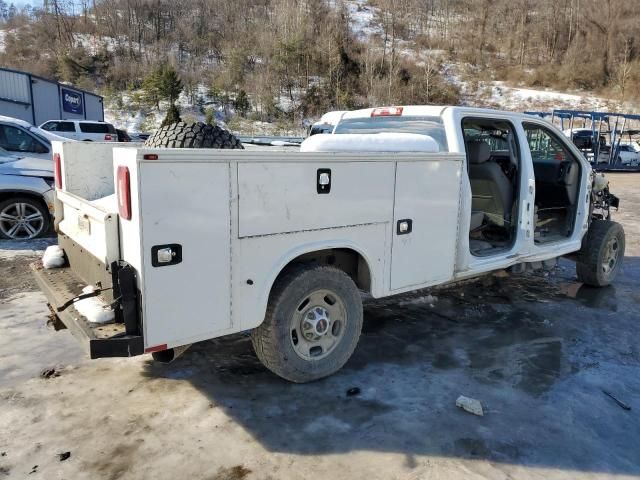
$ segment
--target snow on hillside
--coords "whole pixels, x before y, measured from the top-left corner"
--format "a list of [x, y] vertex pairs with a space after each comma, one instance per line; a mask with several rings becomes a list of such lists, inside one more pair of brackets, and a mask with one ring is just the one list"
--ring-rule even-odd
[[356, 37], [363, 40], [382, 33], [382, 29], [375, 21], [375, 14], [378, 9], [369, 5], [367, 0], [351, 0], [344, 3], [349, 13], [352, 32], [356, 35]]
[[[304, 125], [294, 126], [246, 119], [235, 114], [233, 107], [221, 105], [207, 95], [207, 88], [201, 84], [191, 96], [183, 92], [176, 103], [180, 110], [181, 118], [186, 122], [205, 121], [206, 116], [205, 112], [209, 109], [213, 109], [216, 124], [233, 132], [240, 135], [263, 136], [303, 136], [305, 132]], [[105, 98], [105, 120], [131, 133], [151, 133], [160, 127], [169, 106], [167, 102], [160, 102], [160, 109], [139, 106], [133, 96], [142, 97], [145, 92], [139, 91], [120, 94], [121, 101], [116, 101], [115, 97]], [[281, 107], [287, 106], [288, 97], [280, 97]]]
[[481, 82], [472, 90], [468, 85], [460, 84], [464, 102], [473, 106], [521, 111], [525, 110], [546, 111], [557, 109], [595, 110], [617, 110], [620, 106], [618, 102], [596, 96], [588, 92], [562, 92], [545, 89], [539, 89], [509, 86], [503, 82], [497, 81]]
[[[617, 102], [599, 97], [589, 92], [564, 92], [532, 88], [526, 85], [512, 85], [502, 81], [482, 80], [479, 73], [474, 75], [475, 66], [451, 62], [447, 51], [434, 49], [417, 49], [413, 41], [397, 38], [394, 47], [400, 57], [412, 58], [418, 67], [424, 68], [425, 72], [432, 68], [439, 69], [445, 80], [458, 87], [461, 94], [460, 104], [469, 106], [520, 111], [549, 111], [555, 109], [616, 110], [622, 107]], [[252, 121], [235, 115], [232, 108], [222, 106], [207, 96], [207, 90], [202, 84], [194, 95], [181, 95], [178, 102], [183, 120], [189, 121], [204, 121], [205, 109], [214, 108], [216, 123], [226, 126], [237, 133], [252, 135], [299, 135], [304, 133], [304, 125], [293, 125], [294, 131], [286, 131], [283, 126], [265, 122]], [[157, 129], [166, 114], [167, 104], [162, 103], [159, 110], [152, 108], [142, 109], [133, 105], [130, 94], [124, 94], [117, 107], [112, 100], [105, 103], [105, 117], [116, 125], [133, 132], [149, 132]], [[360, 41], [369, 42], [369, 48], [383, 50], [383, 29], [379, 22], [379, 9], [369, 4], [369, 0], [344, 0], [343, 4], [348, 11], [352, 31]], [[103, 48], [113, 51], [118, 47], [129, 46], [124, 39], [102, 38], [77, 34], [76, 41], [94, 53]], [[282, 92], [275, 100], [279, 110], [289, 113], [295, 110], [304, 94], [304, 90], [298, 89], [289, 95]], [[313, 84], [321, 82], [322, 78], [313, 78]], [[307, 119], [311, 122], [318, 119]]]
[[5, 30], [0, 29], [0, 53], [5, 51], [5, 39], [7, 31]]

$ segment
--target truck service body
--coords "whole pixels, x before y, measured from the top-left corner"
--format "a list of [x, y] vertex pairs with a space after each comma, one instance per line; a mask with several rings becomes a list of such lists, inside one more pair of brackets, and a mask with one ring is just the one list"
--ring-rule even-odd
[[[344, 113], [333, 135], [318, 135], [308, 150], [225, 150], [184, 148], [115, 147], [109, 144], [53, 142], [56, 171], [56, 228], [68, 262], [64, 268], [48, 269], [34, 264], [35, 275], [62, 327], [67, 327], [86, 345], [91, 357], [131, 356], [149, 352], [176, 352], [193, 343], [259, 327], [280, 306], [271, 304], [288, 295], [287, 277], [293, 266], [308, 265], [343, 271], [355, 286], [377, 298], [469, 278], [499, 269], [547, 261], [579, 252], [594, 217], [593, 175], [589, 163], [561, 132], [544, 120], [516, 113], [454, 107], [396, 107]], [[300, 355], [313, 369], [340, 343], [349, 314], [350, 302], [328, 287], [321, 309], [309, 310], [309, 297], [298, 307], [303, 322], [282, 330], [291, 333], [294, 351], [301, 335], [310, 340]], [[322, 137], [340, 142], [341, 123], [347, 136], [376, 137], [367, 122], [378, 121], [384, 131], [398, 132], [395, 143], [423, 132], [386, 127], [384, 122], [394, 117], [428, 123], [429, 149], [406, 152], [392, 141], [378, 152], [344, 152], [334, 145], [327, 148]], [[474, 210], [487, 199], [475, 193], [474, 165], [490, 164], [495, 161], [515, 164], [502, 169], [511, 173], [512, 205], [483, 213]], [[92, 324], [72, 306], [87, 284], [116, 311], [114, 324]], [[554, 160], [569, 166], [550, 184], [543, 177], [552, 165], [532, 148], [532, 133], [546, 132], [562, 149]], [[563, 198], [568, 191], [567, 213], [544, 221], [566, 225], [556, 231], [537, 227], [543, 212], [564, 207], [541, 208], [535, 185]], [[313, 380], [339, 369], [345, 359], [335, 368], [306, 376], [284, 373], [266, 363], [273, 371], [293, 381]], [[333, 340], [322, 322], [338, 325], [332, 316], [344, 317]]]

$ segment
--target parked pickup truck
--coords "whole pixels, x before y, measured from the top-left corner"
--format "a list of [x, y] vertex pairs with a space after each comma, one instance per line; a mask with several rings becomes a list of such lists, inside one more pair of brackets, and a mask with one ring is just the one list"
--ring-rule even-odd
[[[249, 330], [256, 353], [267, 368], [289, 381], [305, 382], [328, 376], [344, 366], [356, 347], [363, 323], [361, 291], [378, 298], [475, 277], [500, 269], [522, 270], [554, 265], [557, 257], [566, 256], [577, 262], [577, 277], [588, 285], [603, 286], [613, 281], [623, 261], [625, 242], [622, 226], [610, 220], [610, 208], [619, 206], [602, 174], [595, 174], [578, 149], [555, 127], [541, 119], [517, 113], [457, 107], [407, 106], [368, 109], [344, 113], [332, 134], [311, 136], [299, 149], [243, 150], [237, 139], [217, 127], [179, 123], [157, 131], [143, 147], [115, 147], [109, 144], [55, 143], [56, 227], [66, 263], [61, 268], [45, 269], [40, 263], [32, 266], [60, 327], [67, 327], [84, 343], [91, 357], [133, 356], [151, 352], [156, 360], [171, 360], [193, 343]], [[114, 323], [94, 323], [78, 310], [91, 297], [113, 313]]]

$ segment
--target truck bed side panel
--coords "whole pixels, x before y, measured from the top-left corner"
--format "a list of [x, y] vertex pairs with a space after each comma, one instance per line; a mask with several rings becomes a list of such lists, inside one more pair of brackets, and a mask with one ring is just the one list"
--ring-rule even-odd
[[[230, 201], [229, 164], [208, 162], [188, 163], [168, 163], [148, 161], [139, 163], [140, 216], [142, 232], [142, 277], [145, 326], [145, 347], [166, 344], [170, 347], [214, 337], [230, 327]], [[152, 266], [152, 247], [178, 243], [182, 249], [182, 261], [174, 265]]]
[[386, 284], [388, 264], [387, 255], [389, 248], [387, 241], [391, 230], [390, 221], [382, 223], [301, 232], [239, 239], [234, 242], [233, 253], [233, 331], [240, 331], [256, 327], [263, 321], [271, 287], [277, 276], [287, 264], [295, 258], [306, 253], [331, 248], [349, 249], [358, 252], [366, 261], [370, 271], [372, 295], [376, 297], [384, 295], [388, 289]]

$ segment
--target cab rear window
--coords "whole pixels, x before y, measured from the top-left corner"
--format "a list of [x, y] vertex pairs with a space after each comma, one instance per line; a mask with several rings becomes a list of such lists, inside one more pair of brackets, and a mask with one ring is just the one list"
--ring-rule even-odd
[[400, 133], [412, 133], [426, 135], [430, 136], [438, 143], [440, 151], [448, 152], [448, 146], [444, 126], [441, 118], [436, 116], [377, 116], [379, 117], [358, 118], [344, 119], [339, 122], [333, 133], [336, 134], [367, 134], [387, 132]]
[[111, 134], [115, 134], [115, 128], [111, 124], [103, 123], [86, 123], [80, 122], [79, 124], [81, 132], [86, 133]]

